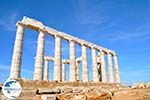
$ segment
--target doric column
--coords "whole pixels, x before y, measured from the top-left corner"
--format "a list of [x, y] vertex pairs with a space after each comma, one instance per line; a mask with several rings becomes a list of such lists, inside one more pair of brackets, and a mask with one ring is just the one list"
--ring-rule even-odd
[[114, 69], [116, 81], [118, 83], [120, 83], [120, 76], [118, 63], [118, 59], [117, 55], [114, 55]]
[[62, 82], [66, 81], [66, 69], [65, 64], [66, 63], [62, 62]]
[[79, 73], [80, 73], [79, 70], [80, 65], [80, 61], [76, 61], [76, 79], [79, 80], [80, 80]]
[[49, 80], [49, 68], [48, 61], [49, 60], [45, 59], [44, 68], [44, 76], [43, 80]]
[[20, 78], [20, 72], [21, 68], [19, 67], [21, 67], [22, 57], [22, 49], [23, 41], [24, 31], [24, 27], [19, 24], [17, 24], [17, 29], [15, 42], [13, 54], [12, 58], [11, 67], [10, 74], [10, 78]]
[[108, 72], [109, 82], [112, 83], [114, 82], [113, 70], [112, 61], [112, 54], [110, 53], [108, 53]]
[[95, 48], [90, 49], [92, 50], [92, 72], [93, 76], [92, 74], [93, 78], [93, 82], [99, 82], [98, 74], [97, 63], [96, 51]]
[[84, 82], [88, 82], [88, 72], [87, 61], [87, 57], [86, 46], [84, 45], [82, 45], [82, 81]]
[[76, 64], [75, 57], [75, 45], [74, 41], [70, 40], [72, 41], [69, 41], [70, 45], [70, 81], [76, 81], [76, 71], [75, 73], [76, 69], [75, 71]]
[[101, 51], [101, 71], [102, 75], [101, 73], [102, 77], [102, 82], [107, 82], [106, 77], [106, 69], [105, 65], [106, 67], [105, 60], [105, 55], [104, 51]]
[[62, 69], [61, 62], [62, 64], [61, 59], [61, 37], [56, 35], [55, 38], [55, 55], [54, 68], [54, 80], [61, 81], [62, 79], [62, 72], [61, 71]]
[[43, 75], [42, 71], [43, 72], [44, 56], [44, 32], [40, 31], [38, 35], [37, 49], [36, 54], [35, 63], [34, 76], [34, 80], [42, 80], [43, 76], [42, 73]]

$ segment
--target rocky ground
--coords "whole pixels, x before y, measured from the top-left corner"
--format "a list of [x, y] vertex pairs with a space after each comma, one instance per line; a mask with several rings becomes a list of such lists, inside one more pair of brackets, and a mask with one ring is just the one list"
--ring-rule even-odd
[[[124, 86], [120, 84], [116, 84], [100, 83], [96, 83], [88, 82], [90, 83], [74, 82], [69, 82], [61, 83], [54, 81], [39, 81], [23, 80], [19, 80], [23, 89], [21, 95], [16, 99], [21, 100], [150, 100], [150, 84], [138, 84], [134, 85], [131, 87]], [[0, 94], [0, 100], [7, 100], [6, 97], [3, 96], [1, 92]]]

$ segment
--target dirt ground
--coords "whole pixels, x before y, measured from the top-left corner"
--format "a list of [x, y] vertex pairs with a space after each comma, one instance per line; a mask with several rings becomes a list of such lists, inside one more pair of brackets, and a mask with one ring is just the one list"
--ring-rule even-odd
[[[20, 82], [24, 91], [17, 100], [41, 100], [41, 97], [44, 95], [56, 97], [58, 99], [52, 99], [55, 100], [150, 100], [150, 88], [135, 88], [135, 89], [124, 86], [123, 86], [120, 84], [115, 84], [97, 83], [75, 83], [61, 83], [55, 82], [37, 81], [23, 81], [21, 80]], [[2, 93], [0, 93], [0, 100], [8, 100], [10, 99], [6, 99]], [[52, 100], [50, 99], [44, 99], [47, 100]], [[25, 92], [26, 88], [28, 90]]]
[[145, 88], [147, 89], [133, 89], [121, 90], [115, 91], [112, 97], [112, 100], [150, 100], [150, 88]]

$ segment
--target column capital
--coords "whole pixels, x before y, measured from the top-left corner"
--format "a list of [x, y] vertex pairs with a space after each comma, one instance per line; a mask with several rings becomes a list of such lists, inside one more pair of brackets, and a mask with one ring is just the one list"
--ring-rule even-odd
[[84, 43], [80, 43], [81, 46], [85, 46], [87, 48], [89, 46]]
[[89, 48], [93, 49], [97, 50], [98, 49], [94, 46], [93, 46]]
[[55, 37], [63, 38], [63, 36], [58, 35], [60, 34], [55, 34], [54, 37], [57, 38]]
[[115, 53], [117, 52], [114, 52], [113, 55], [114, 56], [118, 57], [119, 56]]
[[70, 62], [68, 59], [64, 59], [63, 58], [62, 63], [67, 64], [71, 63]]
[[76, 41], [74, 39], [70, 38], [67, 40], [70, 42], [74, 42], [75, 44]]
[[113, 53], [109, 50], [108, 49], [107, 54], [111, 54], [113, 57]]
[[38, 29], [38, 32], [46, 33], [46, 31], [42, 29]]
[[23, 24], [22, 25], [20, 21], [19, 20], [16, 24], [16, 26], [20, 26], [18, 25], [25, 27]]

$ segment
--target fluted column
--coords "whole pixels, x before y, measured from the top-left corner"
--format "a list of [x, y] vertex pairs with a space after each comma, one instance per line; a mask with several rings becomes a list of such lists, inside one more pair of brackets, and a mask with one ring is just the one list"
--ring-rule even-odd
[[80, 73], [79, 70], [80, 65], [80, 61], [76, 61], [76, 76], [77, 80], [80, 80], [79, 73]]
[[49, 80], [49, 69], [48, 60], [45, 59], [44, 68], [44, 75], [43, 80]]
[[62, 82], [66, 81], [66, 70], [65, 63], [62, 62]]
[[114, 69], [116, 81], [118, 83], [120, 83], [120, 76], [118, 63], [118, 59], [117, 55], [114, 55]]
[[86, 46], [84, 45], [82, 45], [82, 81], [84, 82], [88, 82], [88, 72], [87, 61], [87, 57]]
[[54, 80], [61, 81], [62, 80], [62, 76], [61, 69], [62, 71], [61, 62], [62, 64], [61, 59], [61, 37], [57, 36], [55, 36], [55, 55], [54, 68]]
[[112, 61], [112, 54], [108, 53], [108, 72], [109, 82], [112, 83], [114, 82], [113, 70]]
[[75, 57], [75, 45], [74, 41], [70, 40], [72, 41], [69, 41], [70, 45], [70, 81], [76, 81], [77, 80], [76, 77], [76, 71], [75, 73], [76, 69], [75, 71], [76, 64]]
[[36, 54], [35, 63], [34, 76], [34, 80], [42, 80], [43, 76], [43, 74], [42, 76], [43, 72], [42, 74], [43, 70], [44, 56], [44, 32], [40, 31], [38, 35], [37, 49]]
[[105, 59], [105, 55], [104, 51], [101, 51], [101, 71], [102, 75], [101, 73], [102, 77], [102, 82], [107, 82], [106, 77], [106, 68]]
[[96, 52], [95, 48], [92, 48], [92, 70], [93, 78], [93, 82], [99, 82], [98, 74], [97, 63]]
[[20, 78], [20, 72], [21, 68], [19, 67], [21, 67], [22, 57], [22, 49], [23, 41], [24, 31], [24, 27], [18, 24], [17, 25], [17, 29], [15, 42], [13, 54], [12, 58], [11, 67], [10, 74], [10, 78]]

